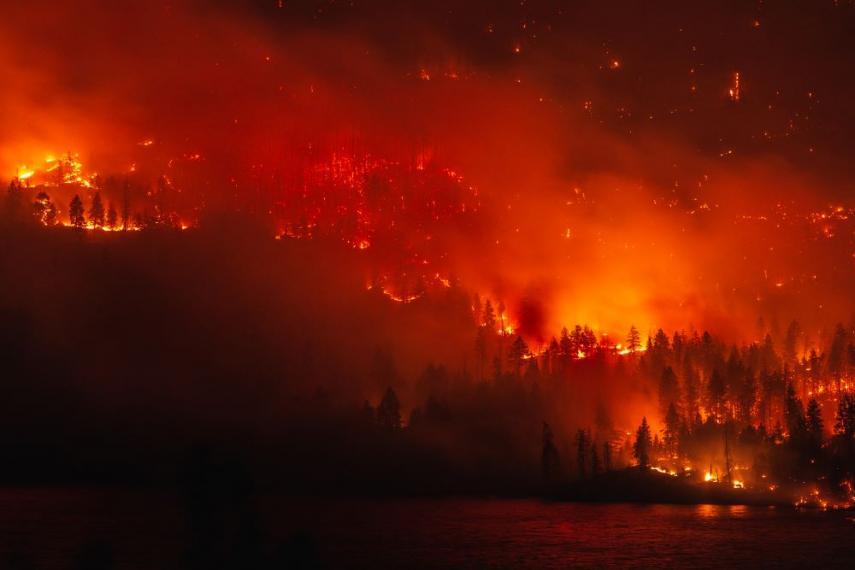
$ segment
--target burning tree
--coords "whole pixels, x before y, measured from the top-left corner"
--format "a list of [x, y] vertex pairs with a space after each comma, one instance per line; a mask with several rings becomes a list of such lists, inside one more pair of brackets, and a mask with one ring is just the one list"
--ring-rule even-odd
[[47, 193], [43, 191], [37, 194], [33, 204], [33, 213], [36, 221], [46, 226], [54, 226], [57, 222], [57, 213], [56, 208]]

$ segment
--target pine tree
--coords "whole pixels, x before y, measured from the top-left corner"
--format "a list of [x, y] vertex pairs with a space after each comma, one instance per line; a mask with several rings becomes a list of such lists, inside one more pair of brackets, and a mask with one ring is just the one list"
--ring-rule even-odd
[[71, 226], [77, 229], [81, 229], [85, 227], [84, 209], [83, 204], [79, 196], [80, 195], [75, 195], [72, 199], [69, 205], [69, 219]]
[[102, 228], [105, 224], [105, 212], [100, 194], [100, 192], [95, 192], [89, 212], [89, 221], [93, 228]]
[[837, 413], [836, 417], [835, 432], [846, 439], [851, 440], [855, 435], [855, 395], [851, 394], [844, 394], [839, 400]]
[[496, 318], [494, 310], [492, 305], [489, 299], [485, 301], [483, 312], [483, 325], [490, 331], [495, 331], [496, 327]]
[[668, 454], [673, 456], [677, 451], [677, 444], [679, 437], [681, 425], [680, 417], [677, 411], [675, 404], [672, 402], [669, 406], [665, 418], [665, 422], [666, 426], [664, 435], [664, 439]]
[[23, 185], [17, 177], [10, 181], [7, 193], [3, 205], [2, 212], [0, 212], [6, 220], [14, 222], [26, 221], [27, 217], [24, 201]]
[[575, 352], [570, 334], [567, 328], [563, 327], [561, 331], [560, 339], [559, 343], [560, 357], [563, 369], [566, 369], [569, 365], [570, 361], [575, 357]]
[[723, 378], [717, 367], [713, 372], [707, 387], [707, 407], [710, 413], [716, 422], [720, 422], [724, 420], [724, 407], [726, 391], [726, 386]]
[[645, 416], [642, 421], [637, 431], [636, 438], [633, 448], [633, 455], [637, 460], [640, 467], [646, 469], [650, 463], [650, 453], [652, 446], [651, 431]]
[[677, 377], [672, 368], [668, 365], [664, 370], [660, 379], [659, 388], [659, 400], [661, 417], [666, 417], [670, 406], [675, 405], [679, 402], [679, 385]]
[[820, 406], [816, 399], [813, 398], [809, 401], [806, 413], [806, 427], [809, 440], [814, 451], [818, 451], [822, 444], [823, 438], [823, 423]]
[[605, 441], [603, 444], [603, 459], [604, 469], [606, 472], [611, 471], [612, 467], [612, 450], [609, 441]]
[[785, 417], [790, 440], [796, 442], [804, 441], [804, 437], [807, 431], [803, 404], [801, 400], [796, 397], [794, 386], [790, 382], [787, 386], [785, 402]]
[[385, 430], [391, 432], [400, 430], [401, 426], [400, 404], [394, 391], [391, 387], [386, 390], [383, 398], [377, 408], [377, 421], [379, 426]]
[[519, 376], [523, 360], [529, 356], [529, 348], [521, 336], [518, 335], [510, 347], [508, 357], [512, 366], [513, 366], [517, 376]]
[[802, 333], [800, 325], [795, 319], [788, 326], [784, 343], [783, 355], [785, 360], [788, 364], [794, 363], [797, 359], [797, 346]]
[[116, 210], [112, 201], [109, 202], [106, 219], [106, 226], [110, 229], [117, 229], [118, 225], [118, 215]]
[[639, 332], [635, 325], [632, 325], [628, 333], [626, 340], [626, 346], [627, 350], [631, 353], [635, 353], [640, 349], [641, 345], [641, 340]]

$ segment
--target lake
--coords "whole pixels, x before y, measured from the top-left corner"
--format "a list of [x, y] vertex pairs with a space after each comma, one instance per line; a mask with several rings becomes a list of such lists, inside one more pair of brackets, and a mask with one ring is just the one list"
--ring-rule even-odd
[[627, 567], [708, 567], [725, 568], [749, 566], [802, 567], [855, 567], [855, 512], [802, 512], [786, 509], [704, 505], [690, 506], [612, 504], [552, 504], [534, 500], [427, 499], [372, 501], [296, 501], [279, 498], [243, 500], [232, 497], [216, 504], [199, 503], [164, 494], [53, 489], [0, 491], [0, 566], [12, 568], [252, 568], [320, 567], [345, 568], [549, 568], [618, 566]]

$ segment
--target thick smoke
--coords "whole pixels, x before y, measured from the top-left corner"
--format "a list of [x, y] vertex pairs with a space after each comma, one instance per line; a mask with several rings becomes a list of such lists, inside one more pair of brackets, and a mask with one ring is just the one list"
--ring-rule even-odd
[[[742, 73], [746, 100], [741, 108], [727, 99], [734, 52], [711, 43], [709, 31], [697, 27], [701, 10], [679, 9], [653, 26], [687, 20], [685, 45], [643, 44], [643, 31], [602, 22], [602, 9], [579, 3], [563, 34], [540, 30], [547, 48], [513, 30], [520, 12], [499, 9], [482, 25], [474, 12], [463, 8], [450, 17], [477, 36], [494, 38], [477, 49], [452, 27], [423, 16], [418, 6], [373, 4], [387, 16], [384, 26], [370, 23], [369, 10], [340, 13], [326, 25], [313, 21], [314, 6], [277, 8], [264, 2], [250, 9], [230, 3], [171, 2], [125, 5], [91, 0], [87, 2], [6, 7], [0, 51], [7, 87], [1, 96], [0, 169], [11, 176], [20, 164], [36, 165], [46, 153], [79, 152], [83, 162], [105, 176], [134, 169], [137, 179], [150, 181], [177, 162], [200, 159], [175, 179], [187, 202], [210, 208], [251, 209], [265, 192], [282, 192], [281, 175], [302, 161], [343, 148], [404, 160], [428, 153], [437, 163], [461, 173], [479, 192], [481, 210], [475, 227], [437, 232], [450, 253], [445, 270], [461, 278], [464, 286], [504, 303], [532, 342], [543, 342], [564, 325], [588, 323], [598, 331], [622, 335], [633, 322], [645, 333], [656, 328], [714, 328], [734, 339], [757, 339], [757, 317], [780, 329], [794, 316], [818, 329], [851, 313], [851, 229], [845, 225], [832, 240], [780, 220], [782, 207], [801, 215], [841, 204], [838, 178], [818, 172], [819, 165], [731, 143], [726, 137], [767, 126], [752, 114], [772, 90], [770, 77]], [[703, 93], [692, 99], [688, 74], [678, 96], [671, 85], [639, 86], [641, 70], [674, 78], [676, 69], [653, 70], [643, 56], [679, 48], [687, 59], [698, 47], [717, 54], [697, 83]], [[587, 20], [614, 39], [605, 47], [579, 31]], [[543, 1], [530, 9], [543, 21], [556, 15], [551, 4]]]

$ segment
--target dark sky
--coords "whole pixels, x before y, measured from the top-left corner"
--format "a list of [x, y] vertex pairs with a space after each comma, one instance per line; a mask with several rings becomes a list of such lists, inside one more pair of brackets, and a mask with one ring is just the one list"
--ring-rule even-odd
[[[741, 154], [774, 154], [807, 169], [827, 174], [826, 169], [843, 169], [848, 159], [849, 133], [853, 124], [851, 67], [855, 63], [854, 16], [851, 2], [829, 0], [780, 2], [744, 1], [665, 1], [654, 4], [641, 1], [616, 1], [412, 2], [352, 2], [285, 2], [280, 10], [270, 9], [275, 2], [256, 2], [255, 13], [281, 36], [312, 29], [367, 38], [385, 60], [393, 63], [403, 73], [416, 73], [423, 67], [440, 74], [454, 70], [471, 75], [512, 77], [515, 72], [536, 78], [544, 87], [545, 99], [569, 113], [591, 100], [591, 119], [622, 135], [641, 137], [649, 133], [673, 133], [707, 156], [716, 157], [729, 150]], [[741, 99], [737, 106], [727, 96], [736, 72], [740, 73]]]

